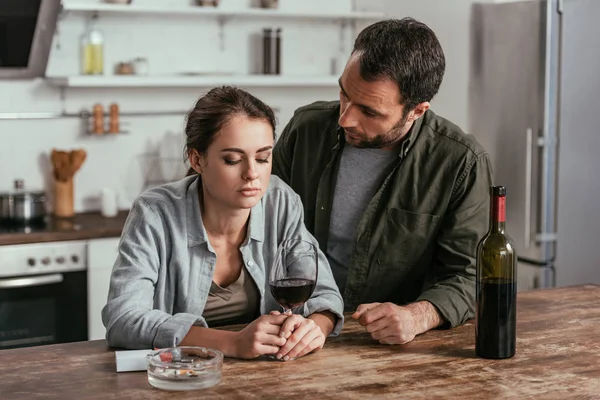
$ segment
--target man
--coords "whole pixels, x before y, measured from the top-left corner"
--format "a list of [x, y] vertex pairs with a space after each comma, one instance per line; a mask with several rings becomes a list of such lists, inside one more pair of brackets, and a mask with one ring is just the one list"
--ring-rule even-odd
[[277, 142], [273, 157], [273, 172], [289, 184], [301, 197], [304, 204], [306, 225], [316, 237], [329, 260], [337, 283], [344, 297], [346, 307], [377, 341], [386, 344], [407, 343], [419, 334], [437, 327], [454, 327], [473, 317], [475, 290], [475, 257], [477, 244], [487, 230], [491, 168], [487, 154], [472, 136], [464, 134], [460, 128], [429, 110], [431, 100], [438, 91], [445, 69], [445, 57], [435, 34], [425, 25], [412, 19], [379, 21], [364, 29], [357, 38], [350, 58], [340, 79], [340, 100], [335, 102], [317, 102], [298, 109]]

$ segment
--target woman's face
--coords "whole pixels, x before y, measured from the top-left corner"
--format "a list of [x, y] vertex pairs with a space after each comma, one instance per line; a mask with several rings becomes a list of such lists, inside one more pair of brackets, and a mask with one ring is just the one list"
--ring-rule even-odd
[[257, 204], [264, 194], [269, 184], [272, 166], [271, 161], [272, 150], [274, 143], [272, 126], [264, 119], [250, 119], [245, 116], [236, 116], [229, 121], [216, 136], [205, 155], [190, 155], [190, 161], [195, 170], [201, 174], [202, 178], [205, 201], [209, 198], [218, 204], [233, 209], [248, 209]]

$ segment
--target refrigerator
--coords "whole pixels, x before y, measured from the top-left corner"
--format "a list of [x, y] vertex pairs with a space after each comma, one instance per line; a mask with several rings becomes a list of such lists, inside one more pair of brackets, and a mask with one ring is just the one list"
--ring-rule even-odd
[[600, 210], [598, 206], [600, 193], [600, 154], [600, 25], [596, 22], [600, 14], [600, 0], [529, 0], [501, 3], [474, 3], [471, 10], [469, 92], [469, 129], [489, 153], [494, 172], [494, 184], [507, 186], [507, 231], [514, 240], [518, 258], [518, 290], [600, 282]]

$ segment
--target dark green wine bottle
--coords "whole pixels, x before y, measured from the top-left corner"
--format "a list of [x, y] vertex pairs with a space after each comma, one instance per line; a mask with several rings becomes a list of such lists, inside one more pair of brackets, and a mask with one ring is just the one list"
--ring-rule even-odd
[[502, 186], [493, 186], [491, 190], [490, 223], [488, 232], [479, 243], [477, 248], [476, 285], [476, 355], [483, 358], [498, 359], [508, 358], [514, 356], [516, 351], [516, 296], [517, 292], [516, 275], [516, 267], [517, 257], [513, 240], [506, 234], [506, 189]]

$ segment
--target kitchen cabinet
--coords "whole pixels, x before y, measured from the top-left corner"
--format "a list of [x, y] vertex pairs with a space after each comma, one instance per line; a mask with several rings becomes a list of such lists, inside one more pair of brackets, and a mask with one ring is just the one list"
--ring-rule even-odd
[[90, 340], [105, 339], [105, 328], [102, 322], [101, 316], [101, 312], [107, 300], [108, 293], [112, 268], [118, 253], [119, 237], [111, 238], [89, 240], [88, 245], [88, 336]]

